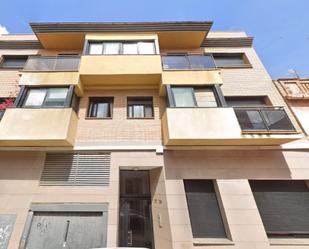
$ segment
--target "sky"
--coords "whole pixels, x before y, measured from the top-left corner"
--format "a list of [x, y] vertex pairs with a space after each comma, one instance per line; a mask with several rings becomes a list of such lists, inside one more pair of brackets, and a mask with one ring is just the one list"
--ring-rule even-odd
[[254, 36], [254, 46], [262, 61], [273, 79], [281, 77], [294, 77], [293, 69], [302, 77], [309, 77], [309, 0], [147, 0], [39, 0], [0, 0], [0, 33], [31, 33], [29, 22], [80, 22], [85, 21], [92, 22], [145, 21], [214, 21], [212, 31], [244, 31], [250, 36]]

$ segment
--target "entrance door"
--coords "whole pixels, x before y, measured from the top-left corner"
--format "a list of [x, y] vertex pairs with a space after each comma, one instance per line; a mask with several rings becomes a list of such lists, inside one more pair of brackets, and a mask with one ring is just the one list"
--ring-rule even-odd
[[152, 220], [151, 209], [151, 198], [149, 180], [149, 171], [120, 171], [120, 207], [119, 246], [124, 247], [142, 247], [152, 249], [154, 249]]

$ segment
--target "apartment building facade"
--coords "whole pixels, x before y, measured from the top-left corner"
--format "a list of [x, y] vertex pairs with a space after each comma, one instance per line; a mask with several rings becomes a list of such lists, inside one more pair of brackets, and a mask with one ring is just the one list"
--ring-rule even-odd
[[1, 100], [0, 143], [0, 248], [18, 249], [61, 248], [139, 247], [155, 249], [234, 248], [296, 248], [309, 246], [308, 234], [309, 220], [309, 147], [305, 142], [300, 146], [286, 146], [307, 140], [302, 128], [268, 74], [252, 46], [253, 38], [242, 32], [211, 32], [211, 22], [159, 22], [155, 23], [31, 23], [34, 35], [0, 35], [0, 96]]

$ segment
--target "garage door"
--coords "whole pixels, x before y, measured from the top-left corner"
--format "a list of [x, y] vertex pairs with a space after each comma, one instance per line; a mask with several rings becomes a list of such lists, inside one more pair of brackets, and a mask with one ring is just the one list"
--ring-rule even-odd
[[[47, 208], [41, 209], [34, 211], [30, 215], [28, 223], [28, 228], [25, 229], [25, 239], [23, 248], [30, 249], [53, 249], [57, 248], [86, 249], [106, 246], [106, 239], [107, 227], [106, 220], [107, 212], [95, 210], [91, 211], [87, 210], [87, 206], [84, 206], [83, 210], [74, 211], [74, 205], [67, 204], [65, 209], [61, 208], [56, 209], [52, 208], [49, 212]], [[73, 211], [65, 211], [69, 208]]]

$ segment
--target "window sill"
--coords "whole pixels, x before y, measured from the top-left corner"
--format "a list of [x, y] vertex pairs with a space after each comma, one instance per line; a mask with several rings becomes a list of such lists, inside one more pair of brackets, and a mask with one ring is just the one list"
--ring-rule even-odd
[[293, 246], [295, 245], [304, 246], [308, 246], [309, 244], [309, 239], [305, 238], [306, 239], [302, 238], [269, 238], [269, 241], [270, 245], [276, 246], [277, 245], [289, 245]]
[[112, 117], [99, 118], [95, 117], [85, 117], [85, 120], [112, 120]]
[[208, 68], [194, 69], [195, 68], [189, 69], [191, 68], [185, 69], [173, 69], [163, 68], [163, 71], [171, 72], [184, 71], [208, 71], [219, 70], [219, 68]]
[[128, 120], [153, 120], [156, 118], [152, 117], [146, 118], [148, 117], [142, 118], [143, 117], [139, 118], [133, 118], [127, 117]]
[[226, 238], [194, 238], [193, 241], [193, 245], [196, 246], [216, 245], [236, 245], [232, 241]]
[[227, 66], [217, 66], [217, 68], [224, 69], [241, 69], [252, 68], [254, 67], [250, 64], [246, 65], [239, 65], [231, 66], [233, 65]]
[[268, 131], [264, 130], [266, 131], [260, 130], [253, 130], [249, 131], [242, 131], [242, 134], [250, 134], [255, 135], [253, 134], [261, 135], [266, 134], [264, 135], [279, 134], [299, 134], [299, 132], [295, 131], [287, 131], [289, 130], [283, 131], [285, 130], [279, 131]]

